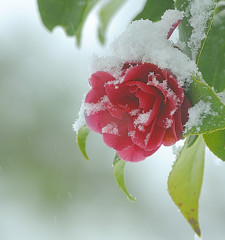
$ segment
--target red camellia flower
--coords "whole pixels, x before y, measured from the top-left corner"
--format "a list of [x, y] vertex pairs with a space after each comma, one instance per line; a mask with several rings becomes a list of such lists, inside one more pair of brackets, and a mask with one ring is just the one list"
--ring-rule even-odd
[[120, 77], [116, 78], [107, 72], [99, 71], [93, 74], [90, 78], [90, 84], [92, 88], [86, 96], [85, 103], [85, 116], [87, 125], [90, 129], [103, 135], [104, 142], [110, 147], [114, 148], [121, 159], [128, 161], [135, 162], [143, 160], [158, 150], [161, 145], [169, 146], [174, 144], [181, 139], [184, 125], [188, 119], [188, 110], [191, 106], [189, 99], [185, 95], [183, 89], [178, 85], [176, 76], [167, 69], [161, 69], [155, 65], [150, 63], [131, 63], [127, 62], [122, 68]]

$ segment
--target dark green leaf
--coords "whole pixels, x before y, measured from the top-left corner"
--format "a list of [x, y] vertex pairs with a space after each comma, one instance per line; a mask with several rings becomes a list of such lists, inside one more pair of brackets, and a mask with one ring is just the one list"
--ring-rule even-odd
[[198, 139], [198, 135], [190, 135], [187, 140], [187, 148], [191, 147], [196, 141]]
[[200, 58], [199, 63], [199, 68], [203, 75], [204, 80], [212, 87], [214, 87], [217, 92], [222, 92], [225, 88], [225, 15], [223, 14], [219, 14], [214, 17], [214, 19], [211, 30], [206, 41], [205, 45]]
[[190, 25], [189, 21], [190, 17], [190, 12], [189, 14], [188, 9], [190, 2], [189, 0], [176, 0], [175, 3], [175, 5], [178, 10], [186, 12], [186, 16], [183, 19], [179, 25], [179, 37], [180, 41], [186, 44], [186, 48], [183, 51], [185, 54], [191, 58], [192, 58], [192, 56], [191, 51], [187, 44], [191, 36], [192, 32], [192, 28]]
[[125, 162], [120, 159], [116, 153], [115, 159], [114, 157], [113, 168], [113, 173], [117, 183], [121, 189], [123, 191], [130, 201], [136, 201], [129, 193], [126, 186], [125, 181], [124, 172]]
[[77, 41], [78, 45], [80, 44], [81, 34], [82, 28], [88, 14], [94, 6], [99, 0], [38, 0], [38, 5], [42, 20], [45, 26], [51, 31], [57, 26], [62, 26], [65, 30], [68, 35], [71, 36], [75, 35], [77, 37]]
[[184, 216], [190, 224], [196, 233], [200, 236], [201, 234], [198, 219], [198, 203], [200, 195], [202, 183], [204, 166], [204, 154], [205, 148], [204, 141], [200, 135], [197, 140], [191, 147], [187, 148], [187, 140], [184, 146], [173, 167], [168, 179], [168, 189], [171, 197]]
[[185, 136], [194, 134], [198, 134], [197, 135], [210, 132], [223, 129], [225, 128], [225, 106], [220, 100], [213, 90], [207, 85], [193, 78], [193, 81], [190, 87], [188, 94], [193, 106], [202, 100], [205, 103], [209, 103], [210, 105], [210, 114], [208, 114], [201, 116], [202, 118], [202, 124], [199, 126], [194, 126], [190, 129], [184, 134]]
[[215, 14], [217, 14], [225, 10], [225, 5], [221, 5], [217, 6], [216, 11], [215, 9]]
[[204, 136], [204, 138], [205, 142], [209, 149], [219, 158], [224, 161], [225, 161], [225, 130], [220, 130], [222, 131], [217, 131], [207, 134], [202, 135]]
[[90, 132], [90, 130], [85, 124], [85, 126], [79, 129], [77, 137], [77, 142], [80, 150], [84, 157], [85, 157], [88, 161], [89, 159], [86, 152], [86, 141], [87, 137]]
[[148, 0], [145, 5], [143, 9], [133, 20], [145, 19], [149, 19], [152, 21], [157, 21], [161, 19], [161, 17], [167, 9], [174, 9], [174, 1], [172, 0]]
[[108, 2], [102, 7], [102, 8], [99, 13], [100, 23], [100, 25], [98, 29], [99, 39], [103, 44], [105, 41], [105, 36], [107, 28], [111, 20], [115, 14], [127, 0], [112, 0]]

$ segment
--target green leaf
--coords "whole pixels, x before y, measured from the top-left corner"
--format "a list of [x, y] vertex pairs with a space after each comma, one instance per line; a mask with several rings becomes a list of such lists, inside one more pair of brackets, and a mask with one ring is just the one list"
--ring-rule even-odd
[[[189, 45], [191, 37], [193, 32], [193, 28], [191, 25], [190, 21], [192, 17], [190, 11], [190, 7], [193, 1], [187, 0], [176, 0], [175, 3], [176, 8], [179, 10], [184, 12], [185, 14], [184, 18], [183, 19], [179, 25], [179, 38], [181, 42], [185, 43], [186, 48], [182, 51], [191, 59], [193, 59], [192, 52], [192, 48], [194, 47]], [[210, 30], [214, 13], [214, 11], [212, 11], [211, 18], [210, 16], [206, 24], [206, 28], [205, 28], [204, 32], [206, 36], [205, 40], [203, 40], [201, 41], [201, 45], [198, 50], [198, 52], [196, 58], [196, 62], [198, 63], [200, 55], [204, 45], [204, 43]]]
[[61, 26], [66, 30], [67, 35], [72, 36], [76, 35], [78, 45], [80, 44], [81, 36], [81, 32], [85, 21], [89, 13], [94, 6], [99, 0], [38, 0], [38, 5], [42, 20], [45, 26], [51, 31], [57, 26]]
[[203, 177], [204, 163], [204, 159], [205, 145], [201, 135], [197, 140], [191, 147], [187, 148], [187, 140], [184, 145], [184, 146], [173, 167], [168, 179], [168, 188], [170, 196], [181, 212], [190, 224], [194, 231], [195, 231], [200, 237], [201, 233], [198, 220], [198, 205], [201, 189]]
[[222, 12], [222, 14], [215, 15], [211, 30], [206, 41], [205, 45], [200, 58], [199, 63], [199, 68], [203, 75], [204, 80], [212, 87], [214, 87], [215, 91], [218, 92], [222, 92], [225, 88], [225, 16]]
[[187, 140], [187, 148], [191, 147], [196, 141], [198, 139], [198, 135], [190, 135]]
[[80, 150], [82, 154], [85, 158], [85, 159], [89, 160], [89, 159], [86, 152], [86, 141], [87, 137], [90, 132], [90, 130], [85, 124], [85, 126], [79, 129], [77, 136], [77, 142]]
[[172, 0], [148, 0], [145, 5], [143, 9], [133, 20], [145, 19], [149, 19], [154, 22], [157, 21], [161, 19], [161, 17], [167, 9], [174, 9], [174, 1]]
[[136, 201], [129, 193], [126, 186], [125, 181], [124, 172], [125, 162], [118, 157], [117, 153], [114, 159], [113, 166], [113, 173], [117, 183], [121, 189], [123, 191], [130, 201]]
[[220, 130], [222, 131], [216, 131], [208, 134], [204, 134], [203, 136], [206, 144], [211, 151], [219, 158], [224, 161], [225, 161], [225, 130]]
[[220, 5], [216, 7], [215, 14], [217, 14], [225, 10], [225, 5]]
[[100, 25], [98, 29], [98, 34], [100, 42], [103, 43], [105, 42], [105, 36], [107, 28], [110, 22], [115, 14], [122, 6], [127, 0], [112, 0], [108, 2], [101, 8], [101, 9], [99, 13], [100, 23]]
[[195, 134], [199, 135], [200, 134], [211, 132], [224, 129], [225, 127], [225, 105], [221, 102], [219, 98], [211, 88], [207, 85], [201, 82], [194, 78], [193, 77], [193, 81], [189, 89], [188, 95], [191, 100], [193, 106], [202, 100], [203, 102], [211, 104], [210, 105], [210, 114], [204, 114], [203, 112], [203, 116], [199, 116], [202, 118], [202, 124], [199, 125], [201, 126], [194, 126], [186, 131], [184, 134], [184, 136]]

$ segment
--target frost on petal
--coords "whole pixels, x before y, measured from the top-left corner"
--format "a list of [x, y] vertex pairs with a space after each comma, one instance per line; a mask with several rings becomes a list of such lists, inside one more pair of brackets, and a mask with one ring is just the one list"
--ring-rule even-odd
[[107, 111], [102, 113], [101, 118], [101, 123], [103, 138], [104, 141], [108, 146], [113, 148], [117, 150], [121, 150], [133, 144], [128, 134], [128, 129], [127, 125], [129, 121], [129, 119], [127, 115], [125, 115], [123, 119], [119, 120], [111, 116], [109, 112], [108, 113]]

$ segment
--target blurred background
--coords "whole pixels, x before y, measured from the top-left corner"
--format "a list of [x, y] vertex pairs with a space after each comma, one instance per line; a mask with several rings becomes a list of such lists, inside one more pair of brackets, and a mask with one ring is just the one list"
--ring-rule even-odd
[[[143, 6], [144, 0], [139, 1], [129, 0], [119, 12], [111, 23], [108, 33], [108, 40], [105, 47], [100, 46], [96, 35], [97, 19], [97, 8], [89, 17], [84, 30], [81, 49], [76, 47], [75, 39], [67, 37], [59, 27], [50, 34], [41, 23], [36, 0], [0, 0], [0, 240], [115, 240], [141, 240], [187, 240], [194, 239], [193, 231], [179, 212], [171, 200], [167, 191], [167, 178], [175, 157], [172, 152], [172, 148], [162, 148], [155, 155], [140, 163], [126, 165], [126, 179], [129, 191], [138, 199], [136, 203], [129, 202], [118, 187], [113, 177], [112, 166], [114, 151], [106, 147], [103, 142], [101, 137], [92, 132], [88, 138], [87, 151], [92, 161], [86, 161], [81, 155], [76, 144], [76, 136], [72, 129], [72, 125], [77, 116], [82, 98], [88, 87], [88, 68], [93, 54], [104, 54], [109, 43], [124, 30], [128, 23]], [[224, 186], [225, 178], [225, 164], [218, 160], [207, 150], [203, 186], [200, 202], [200, 222], [204, 240], [225, 240], [225, 190]]]

